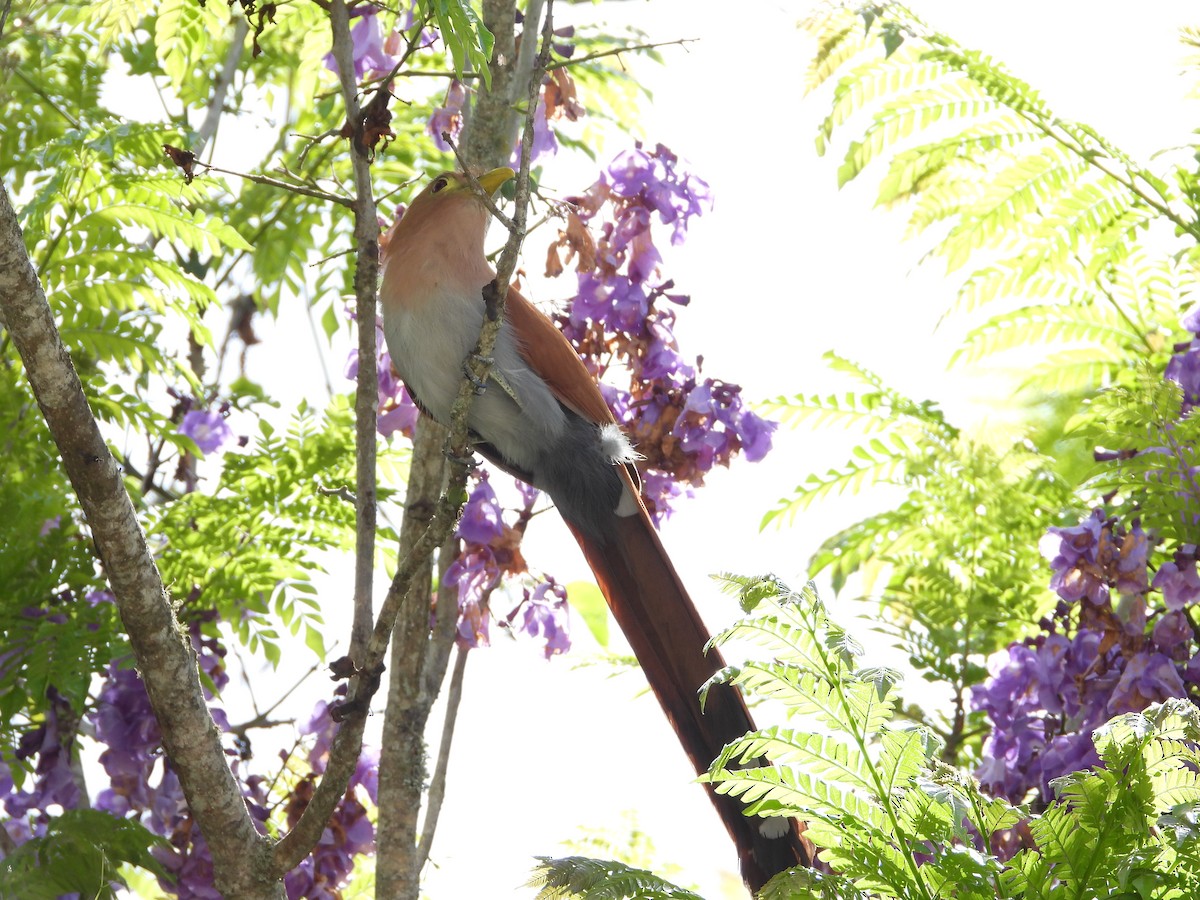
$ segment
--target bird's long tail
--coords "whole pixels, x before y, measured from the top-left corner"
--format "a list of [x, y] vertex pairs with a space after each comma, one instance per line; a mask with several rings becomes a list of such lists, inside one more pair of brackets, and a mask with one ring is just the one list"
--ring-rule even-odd
[[[717, 650], [703, 651], [709, 634], [669, 559], [644, 508], [634, 515], [614, 518], [613, 528], [602, 541], [571, 527], [618, 622], [641, 665], [651, 686], [697, 773], [705, 773], [726, 744], [756, 728], [739, 691], [728, 685], [715, 685], [709, 692], [702, 712], [697, 690], [725, 664]], [[737, 848], [743, 879], [752, 890], [758, 890], [773, 875], [790, 867], [811, 864], [811, 846], [802, 838], [796, 821], [745, 817], [739, 800], [719, 794], [708, 784], [709, 796]]]

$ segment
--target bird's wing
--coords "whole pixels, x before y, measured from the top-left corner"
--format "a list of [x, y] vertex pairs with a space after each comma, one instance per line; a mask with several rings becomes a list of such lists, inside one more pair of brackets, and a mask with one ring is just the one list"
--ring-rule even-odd
[[510, 287], [507, 297], [504, 315], [517, 336], [519, 352], [525, 361], [546, 383], [561, 403], [581, 417], [596, 424], [615, 424], [615, 419], [596, 385], [593, 374], [589, 372], [572, 346], [551, 320], [515, 289]]

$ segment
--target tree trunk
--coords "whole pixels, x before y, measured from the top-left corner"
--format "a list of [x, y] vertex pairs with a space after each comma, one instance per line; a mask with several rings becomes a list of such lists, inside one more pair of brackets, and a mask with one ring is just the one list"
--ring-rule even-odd
[[[425, 736], [430, 711], [443, 679], [456, 629], [439, 628], [430, 636], [432, 561], [428, 562], [407, 597], [393, 634], [379, 771], [376, 877], [376, 897], [380, 900], [417, 900], [424, 858], [419, 843], [428, 848], [428, 841], [419, 841], [420, 812], [428, 775]], [[477, 92], [460, 143], [462, 155], [470, 165], [486, 168], [502, 165], [510, 159], [520, 121], [514, 106], [514, 96], [524, 96], [527, 84], [517, 82], [515, 75], [520, 67], [514, 49], [516, 0], [484, 0], [484, 22], [495, 37], [490, 90], [477, 80]], [[445, 482], [446, 466], [442, 451], [446, 430], [422, 415], [415, 432], [411, 473], [407, 488], [400, 550], [401, 558], [424, 529]], [[537, 44], [537, 15], [526, 20], [527, 34]], [[447, 614], [457, 617], [456, 598]], [[447, 556], [454, 552], [449, 543], [440, 552]], [[442, 597], [439, 611], [448, 605]], [[540, 14], [540, 0], [534, 4]]]
[[215, 884], [226, 896], [256, 900], [283, 900], [283, 884], [271, 875], [270, 842], [257, 832], [228, 764], [201, 688], [197, 660], [188, 636], [178, 623], [124, 485], [122, 470], [102, 437], [26, 249], [8, 193], [0, 183], [0, 309], [86, 518], [161, 730], [163, 745], [180, 780], [189, 808], [207, 841], [212, 856]]

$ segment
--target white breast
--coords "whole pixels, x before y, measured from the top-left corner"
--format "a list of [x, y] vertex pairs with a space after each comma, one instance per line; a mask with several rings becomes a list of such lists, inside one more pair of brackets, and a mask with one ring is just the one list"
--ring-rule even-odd
[[[482, 294], [469, 298], [456, 289], [442, 289], [419, 304], [392, 305], [388, 307], [384, 327], [388, 348], [398, 372], [412, 393], [434, 418], [446, 425], [463, 376], [463, 362], [478, 340], [483, 318]], [[528, 367], [520, 355], [511, 325], [504, 321], [494, 350], [494, 369], [517, 397], [516, 401], [498, 384], [490, 381], [484, 393], [474, 399], [468, 425], [513, 464], [529, 472], [538, 469], [538, 456], [554, 446], [566, 426], [565, 414], [545, 382]]]

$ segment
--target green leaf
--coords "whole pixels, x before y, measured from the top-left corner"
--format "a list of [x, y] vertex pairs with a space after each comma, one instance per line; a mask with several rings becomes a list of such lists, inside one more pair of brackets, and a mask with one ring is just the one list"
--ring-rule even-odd
[[615, 861], [574, 856], [564, 858], [536, 857], [539, 862], [527, 885], [540, 888], [536, 900], [637, 900], [704, 900], [699, 895], [679, 887], [652, 873]]
[[607, 603], [597, 585], [593, 582], [577, 581], [566, 584], [568, 601], [583, 620], [600, 647], [607, 648], [609, 632], [609, 613]]
[[50, 818], [46, 835], [25, 842], [0, 862], [0, 897], [19, 897], [23, 900], [53, 900], [63, 894], [78, 893], [90, 898], [116, 898], [109, 882], [121, 882], [117, 870], [123, 863], [137, 866], [169, 880], [170, 876], [150, 852], [151, 847], [169, 848], [168, 843], [135, 821], [117, 818], [99, 810], [75, 809]]
[[761, 757], [773, 763], [799, 765], [809, 772], [839, 782], [850, 789], [872, 790], [873, 784], [868, 769], [868, 762], [857, 749], [838, 737], [774, 726], [748, 735], [727, 745], [713, 764], [714, 769], [726, 768], [732, 764], [750, 762]]
[[311, 623], [305, 626], [305, 644], [320, 660], [324, 660], [327, 654], [327, 650], [323, 635], [320, 630]]
[[219, 252], [224, 247], [236, 250], [248, 250], [252, 247], [231, 227], [196, 210], [191, 215], [173, 210], [129, 203], [115, 203], [97, 210], [80, 220], [80, 225], [86, 224], [89, 218], [112, 222], [121, 225], [139, 225], [148, 229], [156, 236], [178, 241], [186, 248], [197, 251]]
[[423, 5], [431, 10], [452, 57], [456, 76], [461, 78], [468, 67], [482, 76], [485, 86], [490, 87], [490, 70], [488, 66], [492, 55], [494, 38], [468, 0], [422, 0]]
[[177, 92], [190, 80], [197, 77], [200, 60], [209, 48], [213, 36], [224, 30], [226, 26], [209, 7], [189, 0], [164, 0], [158, 6], [158, 14], [155, 19], [155, 48], [158, 61], [169, 78], [172, 86]]

